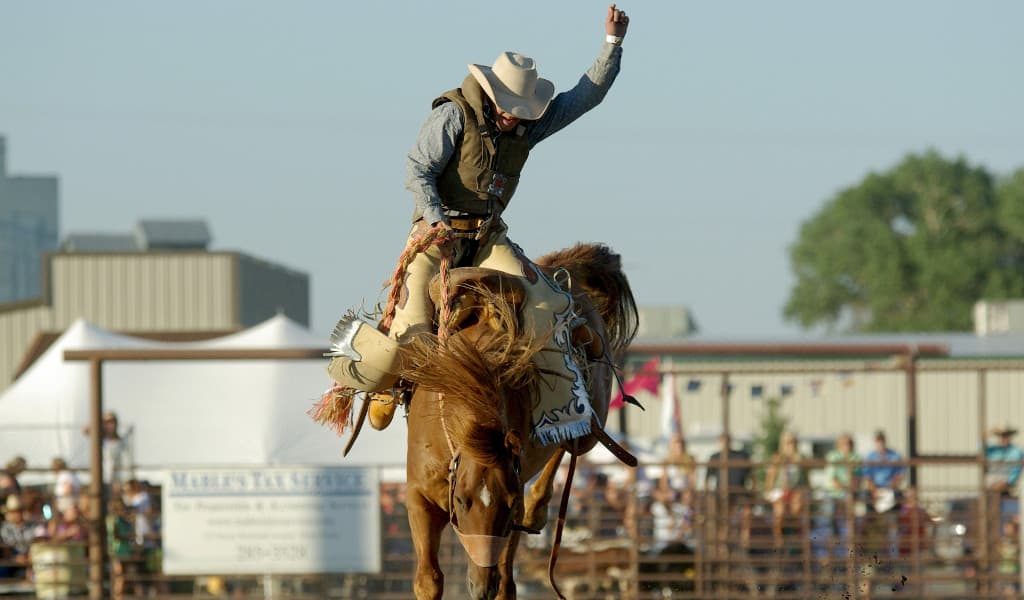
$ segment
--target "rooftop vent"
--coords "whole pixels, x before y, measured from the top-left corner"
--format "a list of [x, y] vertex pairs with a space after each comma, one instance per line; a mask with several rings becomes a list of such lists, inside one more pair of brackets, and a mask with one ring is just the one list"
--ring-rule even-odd
[[974, 322], [976, 335], [981, 336], [1011, 333], [1024, 333], [1024, 299], [1016, 300], [984, 301], [977, 302], [974, 307]]
[[141, 220], [135, 227], [135, 237], [139, 248], [146, 250], [206, 250], [211, 241], [211, 235], [205, 220]]

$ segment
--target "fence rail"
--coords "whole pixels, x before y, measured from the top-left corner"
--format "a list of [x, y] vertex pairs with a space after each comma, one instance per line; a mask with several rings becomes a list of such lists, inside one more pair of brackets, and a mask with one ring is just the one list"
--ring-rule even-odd
[[[674, 463], [644, 463], [637, 469], [584, 463], [569, 515], [557, 572], [561, 588], [574, 599], [635, 598], [866, 598], [895, 596], [921, 598], [1002, 598], [1020, 593], [1019, 513], [1015, 498], [976, 486], [902, 488], [887, 507], [879, 506], [860, 488], [833, 495], [801, 485], [787, 491], [783, 505], [774, 493], [748, 489], [711, 489], [659, 490], [653, 480]], [[382, 503], [382, 572], [373, 573], [256, 576], [235, 574], [168, 576], [142, 554], [114, 560], [112, 589], [124, 597], [190, 598], [201, 597], [252, 598], [409, 598], [415, 560], [401, 499], [405, 485], [386, 482], [381, 490], [392, 502]], [[0, 580], [0, 591], [25, 594], [85, 590], [84, 552], [48, 556], [42, 587], [32, 587], [28, 581]], [[519, 598], [551, 598], [546, 575], [551, 533], [524, 538], [516, 561]], [[466, 558], [451, 533], [444, 535], [440, 556], [449, 598], [464, 596]], [[898, 463], [902, 468], [926, 464], [934, 468], [957, 468], [965, 459], [927, 458]], [[765, 469], [769, 463], [731, 460], [729, 468]], [[827, 463], [806, 459], [798, 466], [817, 470]], [[697, 469], [725, 469], [722, 462], [702, 462]], [[17, 565], [0, 561], [0, 571]]]

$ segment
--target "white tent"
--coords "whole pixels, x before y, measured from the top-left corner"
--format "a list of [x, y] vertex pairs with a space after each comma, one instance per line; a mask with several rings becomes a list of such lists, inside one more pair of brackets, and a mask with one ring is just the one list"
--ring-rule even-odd
[[[400, 418], [382, 433], [366, 427], [348, 458], [340, 456], [345, 440], [315, 423], [305, 414], [329, 383], [323, 360], [260, 360], [107, 362], [103, 372], [104, 409], [118, 412], [122, 434], [128, 440], [135, 466], [148, 472], [169, 467], [292, 465], [404, 465], [406, 427]], [[247, 330], [206, 342], [160, 343], [116, 334], [78, 320], [0, 397], [0, 457], [25, 456], [31, 466], [46, 466], [56, 455], [65, 458], [73, 468], [88, 466], [88, 438], [83, 433], [89, 414], [89, 370], [86, 363], [63, 361], [64, 350], [106, 348], [254, 349], [323, 348], [326, 342], [280, 314]]]

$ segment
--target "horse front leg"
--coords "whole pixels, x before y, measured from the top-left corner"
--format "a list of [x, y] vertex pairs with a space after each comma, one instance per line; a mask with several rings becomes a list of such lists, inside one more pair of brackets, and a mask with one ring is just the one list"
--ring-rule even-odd
[[561, 461], [565, 453], [565, 449], [559, 448], [548, 460], [541, 473], [528, 492], [525, 501], [525, 517], [522, 525], [532, 529], [541, 530], [546, 526], [548, 515], [548, 504], [552, 496], [554, 479]]
[[444, 577], [439, 565], [438, 555], [442, 531], [447, 524], [447, 515], [418, 492], [410, 492], [407, 497], [408, 516], [416, 558], [416, 569], [413, 588], [416, 600], [441, 600], [443, 593]]

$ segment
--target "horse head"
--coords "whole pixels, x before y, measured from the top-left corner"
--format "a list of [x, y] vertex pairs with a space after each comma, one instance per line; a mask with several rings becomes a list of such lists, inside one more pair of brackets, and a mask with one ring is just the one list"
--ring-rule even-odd
[[523, 487], [521, 464], [530, 428], [531, 411], [536, 397], [539, 374], [532, 358], [542, 345], [520, 332], [518, 309], [524, 294], [516, 279], [503, 274], [475, 268], [473, 274], [460, 269], [457, 275], [450, 336], [445, 341], [433, 336], [421, 335], [403, 350], [403, 377], [415, 382], [419, 390], [437, 394], [435, 411], [450, 451], [448, 512], [450, 522], [474, 564], [481, 567], [494, 567], [522, 513]]

